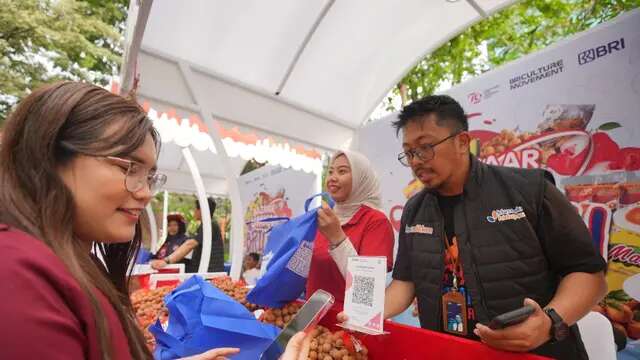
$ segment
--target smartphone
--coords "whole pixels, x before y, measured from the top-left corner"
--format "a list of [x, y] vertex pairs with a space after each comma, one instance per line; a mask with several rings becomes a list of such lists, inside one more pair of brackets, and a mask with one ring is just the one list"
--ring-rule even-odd
[[316, 325], [333, 305], [335, 300], [331, 294], [321, 289], [315, 292], [299, 310], [293, 318], [270, 345], [260, 358], [266, 360], [278, 360], [283, 353], [290, 339], [296, 334], [312, 328]]
[[501, 329], [518, 324], [524, 321], [531, 315], [536, 311], [531, 305], [527, 305], [520, 308], [497, 316], [490, 322], [489, 327], [494, 330]]

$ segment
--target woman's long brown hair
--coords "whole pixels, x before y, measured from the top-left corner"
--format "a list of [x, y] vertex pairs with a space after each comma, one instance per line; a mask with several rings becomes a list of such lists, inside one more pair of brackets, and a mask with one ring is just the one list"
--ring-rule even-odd
[[87, 250], [86, 244], [75, 236], [72, 226], [75, 215], [72, 194], [58, 174], [59, 167], [70, 161], [79, 153], [97, 155], [126, 156], [141, 146], [147, 136], [151, 135], [157, 147], [159, 143], [158, 135], [141, 107], [133, 99], [127, 99], [90, 84], [75, 82], [60, 82], [37, 89], [20, 102], [5, 124], [0, 153], [0, 222], [13, 226], [43, 241], [63, 262], [89, 298], [94, 311], [99, 343], [105, 359], [111, 359], [113, 352], [107, 321], [95, 295], [96, 288], [107, 297], [117, 313], [127, 336], [132, 359], [148, 359], [152, 357], [137, 326], [128, 294], [128, 270], [140, 247], [140, 225], [136, 225], [136, 233], [131, 242], [120, 244], [96, 244], [97, 249], [102, 253], [105, 265], [100, 264]]

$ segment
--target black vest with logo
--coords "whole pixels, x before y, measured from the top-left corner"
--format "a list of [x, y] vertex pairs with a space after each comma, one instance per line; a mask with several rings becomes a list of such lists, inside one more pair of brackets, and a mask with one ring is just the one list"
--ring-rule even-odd
[[[551, 271], [539, 239], [543, 236], [541, 218], [544, 189], [544, 172], [540, 170], [516, 169], [483, 164], [472, 156], [469, 177], [464, 187], [463, 200], [454, 208], [455, 230], [466, 284], [479, 322], [486, 324], [494, 317], [522, 306], [525, 296], [533, 299], [543, 307], [547, 305], [555, 294], [560, 278]], [[423, 190], [408, 201], [403, 212], [401, 228], [403, 234], [407, 226], [424, 225], [433, 229], [433, 234], [413, 233], [405, 235], [411, 259], [412, 277], [418, 302], [421, 327], [439, 331], [442, 317], [440, 301], [444, 267], [444, 221], [435, 194], [427, 190]], [[587, 358], [576, 326], [572, 326], [571, 337], [559, 343], [547, 344], [533, 352], [564, 359], [576, 359]]]

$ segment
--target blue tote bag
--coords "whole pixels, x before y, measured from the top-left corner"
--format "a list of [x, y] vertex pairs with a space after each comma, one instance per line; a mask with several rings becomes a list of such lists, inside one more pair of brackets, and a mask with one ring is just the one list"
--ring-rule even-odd
[[312, 196], [305, 201], [305, 213], [286, 222], [272, 228], [269, 234], [267, 244], [277, 244], [277, 248], [265, 248], [265, 256], [268, 260], [266, 264], [266, 271], [256, 284], [254, 288], [247, 296], [248, 301], [255, 304], [268, 307], [280, 308], [298, 298], [305, 289], [317, 230], [317, 207], [309, 211], [310, 201], [319, 196], [326, 196], [328, 204], [333, 207], [335, 203], [326, 192]]
[[149, 328], [156, 339], [156, 349], [153, 357], [159, 360], [165, 360], [181, 358], [201, 353], [213, 348], [230, 347], [236, 347], [240, 349], [240, 353], [231, 357], [235, 360], [253, 360], [258, 359], [276, 337], [280, 330], [273, 325], [261, 323], [242, 305], [199, 276], [194, 275], [165, 297], [165, 303], [169, 311], [169, 324], [165, 331], [158, 322]]

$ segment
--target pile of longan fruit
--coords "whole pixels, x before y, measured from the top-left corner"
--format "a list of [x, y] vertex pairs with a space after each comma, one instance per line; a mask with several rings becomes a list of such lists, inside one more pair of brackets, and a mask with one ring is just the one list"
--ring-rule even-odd
[[233, 281], [230, 277], [221, 277], [213, 278], [210, 282], [219, 289], [232, 298], [240, 303], [244, 306], [251, 312], [255, 311], [259, 308], [257, 305], [249, 303], [246, 299], [249, 289], [245, 287], [241, 284]]
[[162, 323], [168, 319], [168, 312], [163, 302], [164, 296], [173, 290], [177, 286], [166, 286], [154, 289], [139, 289], [132, 293], [130, 297], [133, 309], [140, 327], [143, 331], [147, 344], [152, 351], [155, 347], [155, 340], [153, 336], [148, 330], [149, 326], [155, 323], [157, 319], [160, 319]]
[[281, 309], [272, 309], [274, 308], [265, 309], [264, 313], [261, 315], [259, 320], [263, 322], [272, 324], [281, 328], [285, 327], [297, 313], [302, 305], [296, 302], [292, 302]]
[[344, 342], [345, 331], [330, 332], [328, 329], [318, 325], [311, 333], [312, 338], [308, 358], [310, 360], [368, 360], [368, 349], [362, 345], [355, 351], [349, 350]]
[[[359, 351], [350, 351], [344, 343], [345, 333], [344, 331], [331, 332], [330, 330], [322, 326], [318, 326], [312, 330], [310, 334], [312, 338], [308, 359], [313, 360], [367, 360], [368, 349], [359, 343], [360, 348]], [[283, 328], [290, 322], [303, 305], [297, 302], [293, 302], [280, 309], [272, 309], [274, 308], [265, 309], [264, 313], [260, 316], [260, 321], [271, 324]]]

